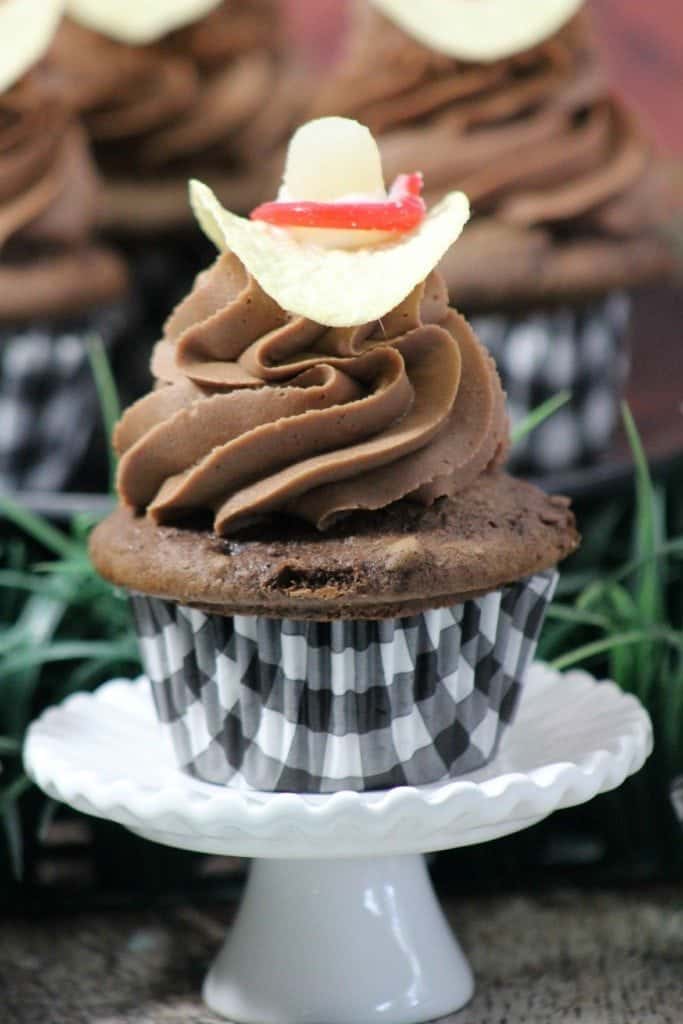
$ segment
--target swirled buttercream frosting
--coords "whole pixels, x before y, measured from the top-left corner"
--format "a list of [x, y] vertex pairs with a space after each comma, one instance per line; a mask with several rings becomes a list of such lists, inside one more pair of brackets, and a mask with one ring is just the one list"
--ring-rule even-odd
[[435, 271], [381, 321], [349, 328], [328, 328], [282, 310], [262, 289], [233, 254], [226, 252], [196, 280], [194, 289], [171, 315], [151, 360], [157, 387], [125, 412], [115, 431], [115, 446], [120, 457], [118, 488], [123, 501], [165, 524], [202, 512], [211, 514], [216, 533], [227, 536], [256, 519], [284, 513], [307, 521], [322, 530], [353, 510], [382, 508], [404, 498], [427, 504], [464, 490], [504, 456], [507, 445], [507, 421], [503, 392], [494, 365], [462, 317], [449, 307], [444, 282]]
[[5, 323], [27, 322], [40, 317], [63, 317], [120, 297], [128, 285], [125, 264], [110, 250], [92, 241], [92, 233], [97, 213], [98, 183], [83, 131], [42, 63], [0, 94], [0, 320]]
[[[227, 171], [244, 163], [255, 146], [262, 152], [286, 135], [291, 124], [283, 115], [278, 123], [265, 110], [278, 92], [279, 76], [277, 13], [271, 0], [226, 0], [197, 22], [170, 33], [154, 43], [138, 46], [128, 45], [66, 18], [51, 50], [52, 61], [72, 99], [81, 112], [101, 166], [112, 176], [188, 174], [187, 170], [214, 164]], [[284, 106], [276, 104], [281, 116]]]
[[[432, 198], [453, 187], [466, 192], [475, 212], [514, 228], [552, 227], [558, 229], [615, 231], [609, 205], [635, 193], [650, 165], [650, 147], [631, 112], [609, 90], [587, 17], [581, 13], [551, 38], [528, 51], [488, 64], [469, 63], [428, 49], [378, 13], [368, 10], [358, 23], [346, 60], [315, 101], [315, 115], [332, 111], [360, 118], [377, 136], [388, 177], [408, 159], [424, 173]], [[637, 218], [630, 217], [630, 230], [638, 230]]]
[[0, 97], [0, 259], [10, 258], [19, 244], [25, 246], [30, 243], [70, 245], [85, 240], [94, 222], [96, 199], [96, 181], [83, 134], [63, 99], [47, 82], [42, 69], [36, 69], [23, 77]]

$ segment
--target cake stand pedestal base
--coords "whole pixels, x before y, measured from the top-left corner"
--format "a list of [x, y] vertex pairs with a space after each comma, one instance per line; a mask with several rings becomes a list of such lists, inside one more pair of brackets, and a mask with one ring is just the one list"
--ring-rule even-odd
[[214, 1011], [244, 1024], [303, 1024], [307, 1022], [354, 1024], [389, 1021], [393, 1024], [414, 1024], [453, 1013], [468, 1002], [474, 991], [473, 975], [435, 897], [423, 856], [408, 856], [337, 860], [255, 860], [236, 921], [204, 984], [203, 998]]

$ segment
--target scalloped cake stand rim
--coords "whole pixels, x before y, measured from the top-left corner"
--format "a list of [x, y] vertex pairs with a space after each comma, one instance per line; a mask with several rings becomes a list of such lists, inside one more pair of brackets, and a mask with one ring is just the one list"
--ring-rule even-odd
[[88, 695], [76, 695], [42, 715], [29, 729], [24, 755], [26, 770], [47, 793], [85, 812], [115, 821], [155, 841], [199, 851], [256, 857], [238, 914], [203, 986], [204, 999], [212, 1009], [238, 1024], [412, 1024], [446, 1016], [465, 1006], [474, 992], [474, 981], [469, 964], [438, 903], [427, 872], [423, 852], [488, 840], [529, 826], [559, 808], [577, 804], [616, 786], [643, 764], [652, 747], [651, 723], [641, 704], [609, 682], [598, 683], [582, 671], [561, 675], [538, 663], [529, 672], [518, 716], [492, 763], [470, 776], [423, 787], [402, 787], [381, 793], [340, 793], [328, 796], [252, 793], [198, 782], [176, 770], [163, 733], [155, 728], [149, 682], [116, 680]]
[[27, 772], [46, 792], [79, 810], [117, 822], [156, 841], [209, 853], [264, 857], [343, 857], [419, 853], [479, 842], [524, 828], [562, 807], [573, 806], [619, 785], [643, 764], [652, 747], [651, 723], [641, 704], [610, 681], [598, 682], [581, 670], [561, 674], [538, 662], [529, 671], [517, 719], [505, 736], [497, 757], [484, 768], [460, 778], [421, 787], [400, 787], [383, 792], [312, 795], [257, 793], [204, 783], [177, 771], [167, 739], [154, 726], [154, 714], [147, 680], [114, 680], [90, 694], [78, 694], [46, 712], [30, 727], [23, 755]]

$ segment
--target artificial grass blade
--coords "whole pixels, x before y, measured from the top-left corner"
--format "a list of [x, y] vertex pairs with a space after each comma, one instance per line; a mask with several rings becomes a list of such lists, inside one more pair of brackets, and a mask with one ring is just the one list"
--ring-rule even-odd
[[33, 782], [23, 773], [1, 791], [0, 789], [0, 813], [5, 814], [6, 810], [18, 800], [31, 786]]
[[617, 634], [586, 644], [555, 659], [551, 663], [552, 667], [560, 671], [577, 663], [607, 652], [620, 645], [627, 645], [660, 640], [683, 651], [683, 634], [667, 628], [652, 627], [648, 629], [639, 629]]
[[12, 874], [16, 881], [21, 881], [23, 877], [23, 832], [21, 818], [16, 803], [10, 803], [2, 813], [2, 820], [9, 857]]
[[88, 354], [92, 371], [96, 386], [107, 440], [107, 445], [110, 473], [110, 487], [114, 490], [117, 468], [117, 460], [111, 442], [115, 425], [120, 416], [121, 411], [117, 387], [102, 339], [96, 335], [91, 335], [87, 341]]
[[585, 626], [592, 626], [603, 629], [609, 629], [609, 619], [605, 616], [585, 611], [580, 608], [574, 608], [559, 604], [551, 604], [546, 611], [546, 616], [549, 621], [555, 620]]
[[134, 638], [119, 642], [95, 641], [67, 641], [45, 644], [41, 647], [22, 650], [6, 658], [2, 666], [4, 671], [11, 674], [51, 663], [87, 659], [99, 659], [114, 664], [124, 662], [137, 663], [138, 659]]
[[532, 411], [511, 430], [510, 438], [512, 446], [516, 445], [543, 422], [555, 413], [571, 399], [571, 392], [567, 390], [562, 390]]
[[77, 549], [72, 541], [49, 523], [47, 519], [34, 513], [15, 502], [7, 496], [0, 496], [0, 515], [5, 517], [21, 530], [55, 554], [67, 558], [72, 557]]
[[622, 418], [634, 461], [636, 490], [635, 557], [644, 560], [638, 583], [637, 598], [640, 611], [649, 621], [654, 621], [661, 612], [662, 598], [656, 554], [661, 532], [657, 505], [662, 503], [657, 501], [646, 457], [638, 431], [630, 409], [626, 403], [621, 403]]
[[[640, 624], [651, 625], [661, 620], [664, 606], [664, 595], [660, 566], [655, 554], [663, 539], [664, 527], [664, 513], [662, 500], [653, 486], [646, 457], [636, 425], [628, 405], [622, 402], [622, 417], [635, 465], [636, 511], [634, 534], [634, 556], [645, 561], [635, 579], [634, 599], [638, 609]], [[641, 698], [646, 700], [659, 670], [658, 655], [654, 647], [645, 643], [635, 654], [637, 691]]]

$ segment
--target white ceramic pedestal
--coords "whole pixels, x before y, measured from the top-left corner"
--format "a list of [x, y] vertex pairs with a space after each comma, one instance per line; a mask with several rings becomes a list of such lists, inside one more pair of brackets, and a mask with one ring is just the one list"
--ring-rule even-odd
[[191, 850], [256, 857], [235, 924], [206, 979], [203, 996], [213, 1009], [239, 1024], [411, 1024], [444, 1016], [462, 1007], [473, 994], [470, 968], [436, 901], [421, 853], [488, 840], [533, 825], [557, 808], [575, 805], [616, 786], [642, 766], [651, 749], [651, 724], [641, 705], [609, 682], [598, 683], [581, 671], [560, 676], [540, 664], [531, 668], [518, 716], [493, 762], [470, 775], [438, 784], [362, 794], [347, 792], [326, 796], [257, 793], [213, 786], [187, 777], [175, 769], [171, 753], [156, 726], [147, 680], [111, 682], [92, 695], [79, 695], [46, 712], [29, 730], [24, 757], [27, 771], [47, 793], [83, 811], [115, 821], [155, 841]]
[[475, 988], [470, 968], [436, 900], [422, 855], [355, 860], [255, 860], [235, 924], [204, 985], [203, 996], [210, 1007], [234, 1020], [262, 1024], [311, 1021], [340, 1024], [351, 1021], [390, 1021], [402, 1024], [438, 1018], [466, 1004]]

